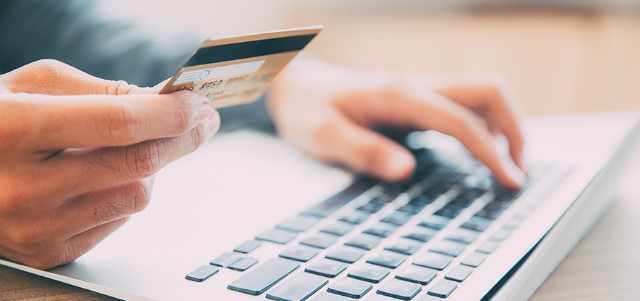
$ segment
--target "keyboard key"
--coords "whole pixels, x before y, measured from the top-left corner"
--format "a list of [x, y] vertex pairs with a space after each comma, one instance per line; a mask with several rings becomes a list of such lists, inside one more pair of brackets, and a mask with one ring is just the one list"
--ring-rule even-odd
[[308, 215], [323, 218], [327, 217], [351, 201], [355, 198], [368, 190], [376, 184], [376, 182], [367, 178], [359, 178], [348, 187], [335, 195], [321, 202], [302, 212], [303, 215]]
[[295, 238], [298, 234], [287, 231], [276, 229], [270, 229], [260, 234], [255, 238], [258, 240], [267, 241], [279, 244], [285, 244], [289, 242]]
[[[446, 186], [448, 185], [443, 183], [445, 185], [437, 185], [437, 184], [424, 191], [423, 194], [424, 195], [431, 198], [436, 199], [450, 190], [451, 186]], [[449, 185], [451, 185], [452, 184], [447, 184]]]
[[473, 268], [467, 266], [461, 265], [459, 265], [450, 270], [445, 276], [445, 278], [451, 280], [455, 281], [460, 282], [464, 281], [471, 273], [473, 270]]
[[501, 214], [504, 211], [502, 210], [494, 210], [490, 208], [484, 208], [474, 215], [483, 218], [485, 218], [493, 220], [497, 219]]
[[307, 237], [300, 241], [300, 244], [314, 247], [322, 249], [325, 249], [332, 245], [337, 240], [337, 236], [321, 233], [317, 233], [315, 234]]
[[417, 214], [423, 210], [425, 206], [431, 203], [432, 203], [434, 199], [429, 197], [425, 195], [420, 195], [410, 201], [405, 205], [397, 210], [413, 215]]
[[394, 233], [397, 228], [398, 227], [389, 224], [383, 223], [379, 223], [375, 225], [370, 227], [369, 228], [364, 230], [363, 233], [385, 238], [389, 236]]
[[250, 268], [256, 264], [258, 263], [258, 259], [250, 257], [245, 257], [237, 261], [227, 267], [230, 269], [238, 271], [244, 271]]
[[322, 232], [335, 235], [338, 236], [343, 236], [349, 233], [354, 227], [353, 225], [347, 223], [341, 222], [337, 222], [333, 224], [325, 227], [320, 230]]
[[380, 186], [382, 186], [383, 192], [375, 197], [374, 200], [387, 204], [390, 203], [397, 198], [399, 194], [401, 194], [404, 190], [398, 185], [394, 183], [380, 183]]
[[269, 299], [281, 301], [292, 301], [305, 300], [328, 283], [328, 280], [319, 276], [307, 273], [299, 273], [294, 276], [273, 289], [265, 296]]
[[386, 250], [403, 254], [408, 255], [412, 255], [416, 252], [418, 251], [421, 246], [420, 244], [411, 241], [405, 240], [401, 240], [391, 245], [384, 248]]
[[498, 248], [499, 244], [499, 242], [494, 240], [487, 240], [480, 244], [476, 250], [478, 252], [488, 254], [492, 253]]
[[448, 204], [434, 213], [434, 216], [438, 216], [445, 217], [452, 219], [458, 216], [460, 213], [464, 208], [465, 207], [454, 206], [454, 204]]
[[458, 196], [447, 204], [444, 208], [449, 208], [453, 210], [457, 210], [460, 211], [467, 207], [471, 204], [473, 200], [465, 199]]
[[361, 298], [368, 292], [372, 289], [372, 285], [368, 283], [358, 280], [350, 278], [342, 278], [330, 285], [327, 290], [329, 292], [341, 295], [348, 297], [357, 299]]
[[442, 301], [442, 299], [433, 296], [427, 295], [425, 295], [423, 296], [416, 301]]
[[389, 273], [388, 269], [372, 265], [367, 264], [363, 264], [349, 271], [348, 276], [349, 277], [369, 282], [374, 283], [378, 283], [384, 279]]
[[229, 252], [221, 255], [217, 257], [210, 262], [211, 265], [222, 267], [226, 267], [242, 259], [242, 256], [237, 253]]
[[441, 241], [433, 245], [430, 249], [430, 251], [438, 253], [455, 257], [459, 256], [464, 250], [466, 245], [451, 241]]
[[357, 261], [362, 258], [365, 252], [359, 249], [348, 247], [340, 247], [328, 253], [325, 257], [329, 259], [335, 260], [348, 263], [353, 263]]
[[413, 262], [414, 265], [416, 265], [434, 269], [438, 270], [442, 270], [448, 266], [451, 262], [453, 258], [449, 256], [428, 252]]
[[476, 240], [480, 233], [478, 232], [462, 228], [458, 228], [446, 236], [445, 239], [448, 240], [459, 242], [466, 244], [469, 244]]
[[486, 218], [475, 216], [471, 217], [471, 218], [461, 225], [462, 228], [465, 228], [481, 232], [486, 230], [490, 225], [492, 221], [492, 220]]
[[422, 243], [429, 241], [437, 232], [438, 231], [428, 228], [417, 228], [402, 236], [403, 237], [409, 239], [416, 240], [414, 241], [424, 242]]
[[307, 262], [318, 254], [318, 249], [310, 247], [304, 246], [298, 245], [300, 246], [295, 246], [288, 249], [278, 255], [283, 258], [291, 259], [303, 262]]
[[346, 297], [326, 292], [322, 291], [324, 292], [320, 292], [314, 296], [314, 298], [310, 300], [312, 301], [352, 301], [353, 299]]
[[355, 211], [350, 214], [344, 216], [339, 219], [341, 221], [352, 224], [357, 225], [358, 225], [366, 221], [370, 215], [371, 214], [360, 211]]
[[398, 255], [392, 253], [384, 252], [367, 259], [366, 262], [371, 264], [378, 265], [384, 267], [391, 268], [395, 268], [402, 264], [406, 259], [404, 256]]
[[188, 274], [185, 278], [189, 280], [197, 282], [201, 282], [207, 279], [218, 272], [220, 268], [210, 265], [204, 265]]
[[381, 222], [392, 224], [397, 226], [401, 226], [403, 225], [411, 219], [412, 215], [404, 212], [397, 211], [382, 219]]
[[284, 278], [299, 267], [299, 264], [293, 261], [279, 258], [274, 258], [255, 268], [228, 285], [228, 289], [237, 291], [252, 295], [260, 295]]
[[284, 221], [276, 226], [276, 228], [283, 230], [294, 232], [304, 232], [318, 223], [320, 220], [314, 217], [308, 216], [294, 216]]
[[347, 264], [346, 264], [331, 260], [322, 259], [315, 262], [308, 266], [304, 271], [326, 277], [334, 278], [341, 273], [347, 268]]
[[247, 254], [251, 252], [261, 246], [262, 242], [260, 241], [254, 240], [250, 240], [240, 245], [235, 248], [234, 249], [235, 252], [243, 253]]
[[438, 282], [432, 287], [429, 289], [428, 294], [434, 296], [442, 298], [447, 298], [457, 287], [456, 283], [452, 281], [446, 280], [443, 279]]
[[487, 255], [482, 253], [475, 252], [473, 253], [468, 255], [462, 260], [461, 264], [466, 265], [472, 267], [478, 267], [485, 260]]
[[397, 273], [395, 277], [399, 279], [416, 283], [423, 285], [425, 285], [432, 281], [437, 275], [437, 271], [431, 269], [413, 265]]
[[369, 235], [365, 235], [361, 234], [345, 242], [345, 245], [354, 247], [366, 250], [370, 250], [374, 248], [379, 244], [381, 240], [379, 238]]
[[358, 210], [367, 212], [371, 214], [374, 214], [380, 211], [386, 204], [386, 203], [377, 199], [372, 199], [372, 200], [361, 206], [356, 209]]
[[451, 219], [446, 217], [434, 215], [432, 215], [421, 222], [420, 221], [419, 226], [440, 230], [444, 228], [448, 224]]
[[421, 290], [421, 286], [418, 284], [403, 281], [396, 279], [392, 279], [383, 284], [377, 291], [378, 294], [384, 295], [392, 297], [403, 300], [410, 300], [418, 294]]

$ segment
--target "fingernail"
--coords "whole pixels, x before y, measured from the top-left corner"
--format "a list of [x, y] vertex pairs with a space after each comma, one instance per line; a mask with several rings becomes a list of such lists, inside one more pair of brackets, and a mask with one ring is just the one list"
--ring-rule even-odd
[[415, 159], [410, 155], [406, 153], [402, 152], [397, 152], [390, 156], [386, 163], [385, 170], [385, 174], [387, 178], [399, 179], [408, 175], [414, 167], [415, 163]]
[[217, 132], [220, 126], [220, 120], [219, 115], [216, 110], [211, 109], [212, 113], [211, 111], [210, 117], [207, 120], [203, 122], [205, 129], [209, 132], [213, 134], [213, 133]]
[[196, 122], [201, 122], [206, 120], [210, 118], [213, 114], [214, 110], [211, 105], [211, 104], [207, 98], [203, 98], [197, 97], [199, 98], [195, 98], [194, 102], [196, 102], [196, 109], [197, 111], [195, 119], [196, 119]]
[[516, 165], [512, 164], [507, 164], [507, 171], [510, 177], [520, 186], [524, 185], [525, 182], [527, 177], [525, 173], [519, 168]]

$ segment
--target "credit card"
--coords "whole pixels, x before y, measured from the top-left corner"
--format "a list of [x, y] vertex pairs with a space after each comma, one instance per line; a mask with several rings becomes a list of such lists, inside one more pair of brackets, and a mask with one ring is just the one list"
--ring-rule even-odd
[[204, 41], [195, 52], [163, 88], [160, 93], [164, 94], [182, 90], [188, 90], [203, 94], [210, 100], [214, 108], [220, 108], [248, 103], [258, 100], [266, 91], [271, 81], [321, 30], [322, 26], [297, 28], [253, 34], [212, 39]]

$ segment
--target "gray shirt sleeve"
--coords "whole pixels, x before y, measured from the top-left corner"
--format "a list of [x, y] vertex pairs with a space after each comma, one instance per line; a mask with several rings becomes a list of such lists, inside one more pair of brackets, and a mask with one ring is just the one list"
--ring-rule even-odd
[[[115, 80], [125, 80], [130, 83], [142, 86], [152, 86], [173, 75], [202, 40], [185, 32], [165, 32], [157, 30], [151, 30], [146, 26], [138, 26], [135, 21], [110, 16], [99, 11], [99, 1], [71, 0], [50, 1], [46, 0], [1, 0], [0, 5], [0, 73], [4, 73], [39, 59], [48, 58], [59, 60], [98, 77]], [[273, 129], [266, 108], [264, 98], [257, 103], [221, 110], [223, 131], [244, 126], [251, 126], [270, 131]]]

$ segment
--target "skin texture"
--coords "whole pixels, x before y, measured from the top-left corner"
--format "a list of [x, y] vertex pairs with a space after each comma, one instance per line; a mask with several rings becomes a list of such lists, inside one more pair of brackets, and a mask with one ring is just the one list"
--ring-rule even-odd
[[[0, 76], [0, 221], [0, 256], [37, 268], [46, 269], [70, 262], [86, 252], [127, 221], [130, 216], [144, 209], [149, 202], [154, 173], [170, 162], [195, 150], [219, 129], [220, 118], [204, 96], [185, 91], [166, 95], [157, 95], [159, 88], [139, 88], [123, 82], [106, 81], [89, 75], [57, 61], [45, 60], [33, 63]], [[380, 126], [389, 126], [401, 129], [437, 130], [460, 140], [472, 154], [492, 170], [497, 180], [509, 187], [519, 188], [525, 176], [521, 169], [524, 144], [517, 113], [511, 103], [511, 91], [501, 79], [457, 79], [429, 78], [422, 75], [357, 70], [306, 59], [294, 62], [273, 83], [268, 106], [279, 133], [282, 137], [319, 160], [342, 165], [357, 172], [367, 173], [389, 181], [398, 181], [410, 176], [415, 167], [415, 160], [406, 149], [371, 129]], [[494, 142], [495, 135], [504, 135], [509, 143], [511, 160], [501, 160]]]
[[108, 81], [96, 78], [57, 61], [45, 60], [33, 63], [0, 76], [0, 189], [0, 256], [34, 267], [45, 269], [70, 262], [87, 251], [128, 220], [129, 216], [144, 209], [150, 200], [153, 174], [166, 164], [195, 150], [216, 132], [219, 126], [219, 116], [205, 97], [189, 92], [181, 92], [168, 95], [158, 95], [155, 88], [139, 88], [123, 82]]

